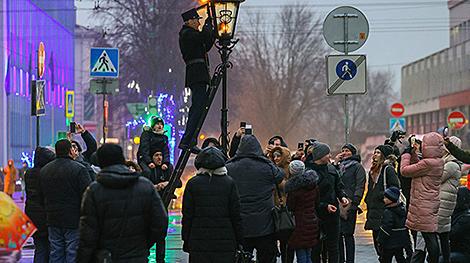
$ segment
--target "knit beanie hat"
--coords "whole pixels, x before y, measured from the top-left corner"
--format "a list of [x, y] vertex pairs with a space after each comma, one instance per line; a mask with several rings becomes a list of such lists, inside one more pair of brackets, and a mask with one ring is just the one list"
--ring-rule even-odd
[[158, 123], [162, 123], [160, 124], [164, 125], [164, 120], [162, 118], [155, 116], [154, 115], [151, 119], [150, 123], [150, 127], [152, 128]]
[[105, 143], [97, 150], [98, 163], [99, 163], [100, 168], [104, 168], [113, 165], [119, 164], [123, 164], [126, 162], [125, 161], [122, 148], [118, 145], [117, 144]]
[[349, 143], [345, 144], [342, 148], [342, 149], [346, 149], [345, 148], [351, 151], [352, 154], [355, 155], [357, 154], [357, 149], [353, 144]]
[[461, 148], [462, 143], [461, 139], [455, 136], [451, 136], [450, 138], [449, 136], [449, 141], [453, 144], [459, 148]]
[[399, 188], [393, 186], [388, 188], [387, 188], [384, 193], [384, 196], [393, 202], [397, 202], [399, 200], [400, 196], [400, 192]]
[[303, 173], [305, 170], [305, 165], [302, 161], [298, 160], [293, 160], [289, 165], [289, 172], [291, 176], [297, 176], [303, 174]]
[[375, 148], [376, 149], [377, 149], [382, 152], [382, 153], [384, 156], [386, 158], [394, 153], [394, 151], [392, 147], [388, 145], [380, 145]]
[[220, 150], [215, 147], [210, 146], [212, 147], [207, 147], [202, 150], [196, 157], [194, 162], [194, 166], [198, 169], [203, 168], [210, 170], [214, 170], [225, 166], [225, 158], [223, 154]]
[[312, 161], [316, 161], [319, 160], [331, 152], [330, 148], [328, 145], [317, 141], [312, 146]]

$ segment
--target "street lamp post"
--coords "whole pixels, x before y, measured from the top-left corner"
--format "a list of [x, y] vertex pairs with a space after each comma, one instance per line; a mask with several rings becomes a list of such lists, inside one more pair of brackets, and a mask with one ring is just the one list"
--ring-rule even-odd
[[222, 72], [222, 98], [221, 121], [221, 134], [222, 139], [221, 141], [222, 147], [225, 152], [228, 152], [228, 120], [227, 85], [227, 69], [232, 67], [229, 57], [234, 47], [238, 41], [233, 39], [235, 31], [238, 15], [239, 5], [245, 0], [211, 0], [211, 10], [217, 41], [216, 46], [218, 49], [222, 62], [218, 67]]

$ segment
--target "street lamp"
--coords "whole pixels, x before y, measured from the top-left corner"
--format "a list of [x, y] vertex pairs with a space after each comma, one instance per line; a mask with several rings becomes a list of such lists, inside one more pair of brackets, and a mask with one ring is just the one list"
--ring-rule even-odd
[[222, 76], [222, 98], [221, 121], [221, 128], [222, 138], [221, 143], [224, 151], [228, 153], [228, 120], [227, 113], [228, 115], [227, 100], [227, 69], [232, 66], [229, 61], [229, 57], [234, 47], [238, 41], [233, 39], [235, 31], [239, 8], [240, 3], [244, 2], [244, 0], [211, 0], [211, 10], [217, 41], [216, 46], [221, 56], [222, 63], [216, 67], [216, 72], [221, 72]]

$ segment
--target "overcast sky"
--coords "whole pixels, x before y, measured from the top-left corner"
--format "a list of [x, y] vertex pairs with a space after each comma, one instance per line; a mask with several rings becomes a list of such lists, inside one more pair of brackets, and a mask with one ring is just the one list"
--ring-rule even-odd
[[[394, 88], [400, 89], [400, 70], [401, 66], [445, 48], [449, 45], [448, 21], [449, 17], [446, 0], [396, 0], [392, 1], [378, 0], [333, 1], [327, 0], [311, 0], [307, 1], [289, 0], [246, 0], [241, 7], [241, 12], [252, 11], [261, 11], [271, 14], [275, 13], [281, 5], [290, 4], [306, 4], [315, 9], [323, 20], [327, 13], [339, 5], [351, 5], [363, 11], [369, 21], [370, 27], [369, 37], [365, 45], [355, 53], [367, 55], [369, 70], [389, 70], [395, 74]], [[91, 0], [77, 1], [77, 23], [86, 26], [93, 26], [94, 21], [88, 20], [90, 12], [87, 8], [92, 8], [94, 4]], [[178, 1], [176, 0], [163, 0], [167, 1]], [[336, 52], [331, 49], [332, 53]]]

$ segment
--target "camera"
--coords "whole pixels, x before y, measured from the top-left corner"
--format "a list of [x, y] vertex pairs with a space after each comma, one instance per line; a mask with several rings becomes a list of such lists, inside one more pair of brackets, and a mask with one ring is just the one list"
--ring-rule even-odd
[[252, 125], [250, 125], [246, 124], [245, 129], [245, 135], [252, 135], [253, 133]]
[[71, 133], [75, 133], [76, 131], [76, 122], [71, 122], [70, 125], [70, 131]]

